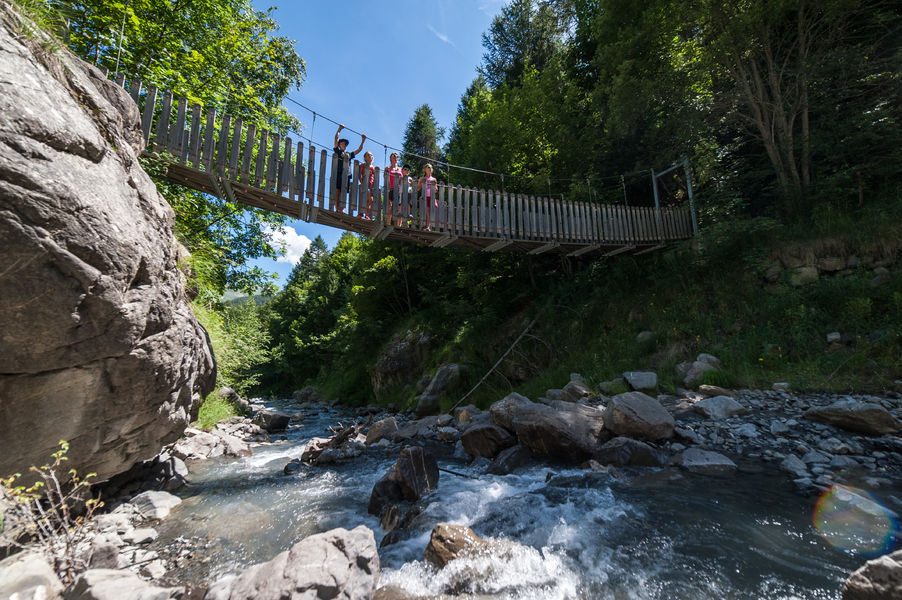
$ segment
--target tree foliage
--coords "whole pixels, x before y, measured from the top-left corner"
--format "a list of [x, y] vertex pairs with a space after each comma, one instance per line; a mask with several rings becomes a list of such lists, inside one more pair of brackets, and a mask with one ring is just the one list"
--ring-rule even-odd
[[[66, 17], [65, 41], [76, 54], [97, 65], [172, 91], [194, 103], [216, 108], [277, 131], [298, 126], [295, 120], [282, 106], [282, 100], [305, 79], [306, 67], [290, 39], [279, 35], [272, 10], [256, 10], [249, 0], [72, 0], [48, 0]], [[160, 190], [177, 213], [176, 234], [194, 255], [192, 261], [204, 303], [215, 302], [227, 287], [252, 293], [272, 282], [269, 274], [249, 264], [255, 258], [276, 256], [277, 250], [271, 244], [271, 232], [285, 223], [283, 217], [201, 194], [168, 182], [161, 176], [166, 164], [147, 159], [144, 166], [153, 174]]]
[[405, 128], [402, 147], [403, 160], [412, 167], [412, 173], [417, 174], [421, 173], [423, 166], [428, 163], [434, 163], [442, 159], [439, 143], [444, 134], [444, 129], [439, 126], [429, 105], [423, 104], [417, 108]]

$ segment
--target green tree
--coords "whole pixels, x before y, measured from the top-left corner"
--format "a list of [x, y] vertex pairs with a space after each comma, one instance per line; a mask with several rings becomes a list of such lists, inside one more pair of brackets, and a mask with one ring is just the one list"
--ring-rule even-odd
[[513, 0], [503, 8], [500, 14], [493, 19], [488, 32], [483, 34], [483, 44], [485, 51], [479, 72], [493, 89], [505, 84], [517, 85], [529, 66], [542, 70], [550, 58], [555, 54], [561, 33], [559, 17], [555, 9], [555, 3], [541, 0]]
[[403, 160], [410, 165], [415, 173], [420, 173], [424, 165], [430, 162], [435, 163], [443, 158], [439, 147], [439, 142], [444, 135], [444, 129], [439, 127], [432, 110], [428, 104], [423, 104], [417, 108], [406, 126], [402, 146]]
[[[277, 25], [271, 10], [257, 11], [249, 0], [174, 0], [163, 2], [152, 0], [85, 0], [71, 1], [49, 0], [65, 15], [68, 26], [64, 34], [70, 48], [87, 61], [157, 86], [186, 97], [190, 102], [223, 110], [278, 131], [299, 125], [281, 105], [288, 93], [302, 83], [307, 68], [290, 39], [277, 34]], [[286, 222], [283, 217], [201, 194], [171, 183], [162, 177], [165, 164], [143, 161], [177, 215], [176, 235], [191, 250], [203, 301], [214, 302], [227, 287], [252, 293], [271, 282], [271, 275], [249, 264], [252, 259], [277, 255], [271, 244], [271, 232]]]

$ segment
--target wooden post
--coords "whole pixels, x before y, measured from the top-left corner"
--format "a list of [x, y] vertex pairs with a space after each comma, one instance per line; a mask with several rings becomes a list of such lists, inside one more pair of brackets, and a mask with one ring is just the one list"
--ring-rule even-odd
[[228, 147], [231, 119], [231, 115], [227, 114], [224, 114], [222, 119], [216, 153], [215, 162], [217, 168], [223, 167], [227, 164], [228, 156]]
[[189, 141], [189, 156], [188, 160], [193, 164], [195, 169], [200, 169], [201, 163], [200, 149], [201, 113], [201, 107], [196, 104], [192, 106], [191, 117], [191, 125]]
[[318, 188], [318, 192], [320, 206], [323, 206], [325, 201], [325, 194], [328, 194], [331, 199], [331, 190], [326, 190], [326, 174], [327, 152], [324, 148], [320, 153], [319, 175]]
[[236, 119], [233, 129], [229, 160], [229, 175], [230, 179], [239, 179], [239, 156], [241, 148], [241, 139], [243, 127], [243, 121], [240, 117]]
[[[307, 173], [306, 192], [308, 203], [312, 209], [315, 205], [315, 172], [316, 174], [315, 165], [316, 150], [315, 147], [311, 142], [308, 152]], [[319, 208], [322, 208], [321, 203]]]
[[660, 212], [661, 210], [659, 194], [657, 186], [657, 177], [653, 168], [651, 169], [653, 190], [655, 203], [655, 223], [656, 227], [655, 238], [663, 241], [663, 236], [661, 218]]
[[163, 97], [162, 108], [157, 126], [154, 142], [154, 147], [158, 150], [168, 150], [168, 134], [170, 118], [172, 95], [170, 91], [165, 91]]
[[297, 143], [295, 157], [295, 174], [294, 178], [295, 182], [295, 196], [298, 201], [303, 204], [305, 196], [304, 194], [305, 172], [302, 159], [304, 151], [304, 143], [300, 141]]
[[291, 139], [286, 136], [283, 141], [284, 147], [282, 165], [282, 175], [281, 173], [279, 188], [277, 192], [280, 195], [286, 192], [290, 193], [288, 198], [293, 199], [293, 174], [292, 155], [293, 143]]
[[242, 183], [247, 184], [249, 180], [249, 173], [256, 135], [256, 128], [255, 124], [251, 123], [248, 128], [243, 152], [240, 179], [239, 179]]
[[689, 205], [692, 229], [692, 236], [696, 236], [698, 233], [698, 221], [693, 191], [691, 168], [688, 158], [683, 159], [686, 177], [687, 193]]
[[176, 125], [170, 133], [169, 142], [169, 146], [175, 156], [179, 157], [181, 163], [184, 164], [184, 159], [182, 159], [185, 122], [187, 106], [187, 100], [182, 97], [178, 98]]
[[140, 94], [142, 87], [142, 83], [140, 79], [132, 79], [130, 82], [130, 87], [129, 91], [132, 98], [136, 105], [140, 106], [139, 99], [140, 101]]
[[266, 156], [268, 152], [268, 143], [269, 135], [266, 130], [261, 130], [260, 135], [256, 158], [255, 172], [253, 182], [254, 187], [263, 187], [265, 180], [265, 174], [264, 172]]
[[150, 143], [150, 135], [155, 107], [156, 97], [157, 91], [155, 86], [149, 86], [145, 99], [144, 111], [142, 119], [142, 130], [146, 144]]
[[211, 172], [214, 158], [214, 133], [216, 113], [215, 108], [210, 108], [207, 112], [204, 134], [203, 151], [203, 167], [206, 172]]

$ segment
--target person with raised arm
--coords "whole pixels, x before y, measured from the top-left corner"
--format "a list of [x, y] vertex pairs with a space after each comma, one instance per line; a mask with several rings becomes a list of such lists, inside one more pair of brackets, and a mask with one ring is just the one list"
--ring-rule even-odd
[[[360, 145], [355, 151], [348, 153], [347, 150], [349, 143], [348, 139], [339, 137], [341, 132], [346, 126], [340, 123], [334, 137], [334, 145], [333, 152], [338, 155], [338, 162], [336, 176], [333, 193], [333, 202], [338, 212], [343, 212], [344, 208], [344, 199], [342, 193], [342, 186], [344, 174], [344, 163], [345, 159], [352, 160], [361, 152], [366, 141], [366, 135], [362, 133]], [[346, 174], [350, 184], [351, 173]]]

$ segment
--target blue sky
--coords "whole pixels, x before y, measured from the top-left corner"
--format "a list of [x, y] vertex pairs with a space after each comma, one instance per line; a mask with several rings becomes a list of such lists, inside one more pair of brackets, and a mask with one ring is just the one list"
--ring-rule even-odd
[[[506, 0], [399, 0], [391, 2], [366, 2], [355, 0], [344, 2], [310, 2], [295, 0], [253, 0], [258, 9], [274, 7], [281, 34], [294, 40], [298, 51], [307, 63], [307, 79], [300, 89], [292, 92], [291, 97], [317, 111], [381, 142], [400, 148], [405, 125], [417, 107], [425, 102], [431, 106], [441, 127], [450, 128], [461, 95], [475, 76], [482, 54], [481, 37]], [[340, 230], [293, 220], [278, 237], [286, 246], [286, 254], [277, 261], [261, 260], [254, 263], [279, 274], [281, 285], [304, 249], [316, 235], [321, 235], [331, 248], [341, 236]], [[312, 114], [287, 102], [286, 107], [301, 120], [306, 134], [317, 141], [331, 144], [336, 126], [319, 118], [311, 132]], [[383, 147], [368, 141], [366, 148], [374, 153], [377, 164], [382, 165]], [[348, 136], [354, 148], [360, 141], [354, 134]]]

